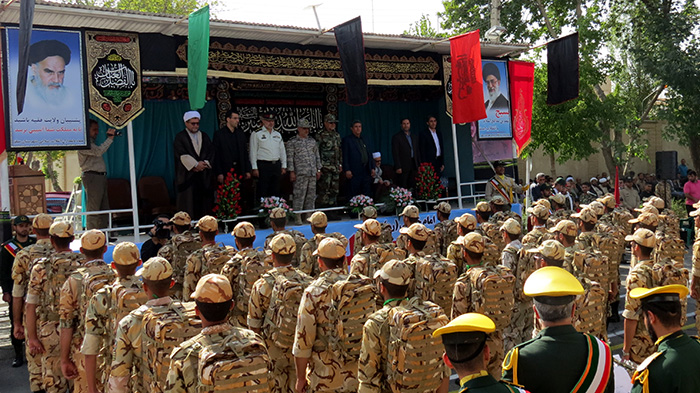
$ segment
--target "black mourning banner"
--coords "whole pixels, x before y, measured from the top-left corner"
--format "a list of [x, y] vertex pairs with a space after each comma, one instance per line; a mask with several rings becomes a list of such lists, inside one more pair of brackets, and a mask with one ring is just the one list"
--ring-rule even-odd
[[35, 0], [21, 0], [20, 5], [19, 42], [18, 48], [19, 48], [18, 64], [17, 83], [16, 97], [17, 103], [17, 113], [20, 114], [23, 112], [26, 93], [27, 75], [27, 70], [29, 66], [29, 51], [35, 4]]
[[335, 35], [347, 92], [347, 102], [349, 105], [358, 106], [366, 104], [368, 100], [368, 89], [363, 38], [362, 33], [361, 19], [358, 17], [333, 28]]
[[547, 105], [556, 105], [577, 98], [579, 94], [579, 56], [578, 47], [579, 41], [578, 32], [568, 36], [552, 41], [547, 44], [548, 76]]

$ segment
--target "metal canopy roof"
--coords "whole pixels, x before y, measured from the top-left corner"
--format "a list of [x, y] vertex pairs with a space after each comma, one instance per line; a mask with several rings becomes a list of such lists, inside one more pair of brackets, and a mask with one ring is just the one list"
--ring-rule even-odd
[[[35, 6], [34, 25], [74, 28], [86, 28], [141, 33], [157, 33], [186, 36], [188, 28], [187, 19], [175, 15], [159, 14], [41, 1], [37, 1]], [[320, 32], [316, 29], [297, 27], [218, 20], [211, 20], [210, 25], [210, 36], [245, 40], [279, 42], [307, 45], [311, 44], [318, 45], [337, 46], [333, 32]], [[438, 39], [411, 36], [364, 33], [365, 48], [412, 51], [422, 51], [443, 54], [450, 54], [449, 42]], [[481, 51], [483, 57], [501, 57], [511, 53], [521, 51], [528, 46], [524, 44], [514, 44], [482, 42]], [[0, 10], [0, 23], [18, 23], [20, 7], [17, 1]]]

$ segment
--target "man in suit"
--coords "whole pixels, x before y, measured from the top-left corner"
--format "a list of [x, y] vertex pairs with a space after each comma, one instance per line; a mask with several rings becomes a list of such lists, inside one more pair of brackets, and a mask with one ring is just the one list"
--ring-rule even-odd
[[483, 68], [483, 77], [488, 90], [488, 99], [485, 103], [485, 107], [487, 111], [492, 109], [505, 110], [509, 110], [509, 101], [501, 92], [500, 88], [501, 80], [501, 75], [499, 70], [494, 63], [486, 63]]
[[419, 162], [418, 139], [413, 136], [410, 131], [411, 126], [409, 118], [405, 118], [401, 120], [401, 130], [392, 137], [392, 151], [396, 176], [396, 184], [400, 187], [410, 189], [415, 186], [415, 178]]
[[189, 212], [194, 219], [199, 218], [211, 212], [213, 201], [213, 193], [211, 186], [212, 165], [214, 160], [214, 148], [207, 134], [203, 133], [199, 130], [201, 115], [196, 111], [187, 111], [183, 117], [185, 129], [176, 135], [173, 148], [175, 157], [176, 177], [176, 203], [179, 210]]
[[443, 138], [440, 132], [436, 130], [437, 120], [435, 116], [429, 116], [427, 120], [427, 129], [421, 132], [419, 136], [419, 155], [423, 163], [424, 161], [432, 164], [437, 175], [441, 176], [444, 169], [444, 149]]
[[372, 168], [371, 156], [365, 142], [361, 137], [362, 131], [362, 124], [359, 120], [355, 120], [351, 126], [351, 134], [343, 138], [342, 143], [342, 156], [343, 162], [342, 167], [345, 171], [345, 175], [348, 180], [347, 194], [349, 198], [359, 194], [370, 195], [370, 187]]

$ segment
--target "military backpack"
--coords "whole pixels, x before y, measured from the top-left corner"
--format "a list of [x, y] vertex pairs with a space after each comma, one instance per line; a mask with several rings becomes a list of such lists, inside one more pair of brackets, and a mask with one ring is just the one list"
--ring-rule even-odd
[[40, 295], [40, 299], [37, 305], [37, 313], [38, 319], [44, 322], [52, 321], [59, 322], [59, 304], [61, 288], [67, 280], [80, 266], [80, 261], [84, 258], [81, 254], [69, 252], [60, 252], [39, 260], [34, 265], [42, 265], [45, 271], [47, 281]]
[[78, 285], [77, 291], [80, 297], [78, 321], [76, 330], [73, 334], [83, 338], [85, 331], [85, 317], [89, 303], [95, 293], [107, 285], [112, 284], [116, 276], [112, 267], [104, 262], [97, 266], [85, 267], [78, 268], [73, 276]]
[[294, 342], [295, 332], [299, 307], [304, 291], [312, 281], [311, 277], [305, 274], [300, 274], [296, 273], [292, 278], [279, 273], [273, 274], [269, 272], [262, 276], [272, 288], [270, 299], [270, 305], [266, 311], [262, 328], [263, 336], [280, 349], [291, 349]]
[[515, 295], [514, 297], [516, 279], [510, 269], [499, 265], [492, 267], [477, 266], [471, 268], [468, 275], [460, 277], [460, 280], [470, 280], [471, 288], [471, 301], [474, 312], [481, 313], [491, 318], [494, 322], [497, 330], [502, 330], [510, 323], [515, 302]]
[[459, 275], [456, 264], [444, 258], [437, 256], [431, 255], [421, 258], [421, 261], [416, 261], [414, 279], [415, 277], [416, 293], [422, 300], [430, 301], [439, 305], [445, 314], [451, 315], [451, 309], [454, 285]]
[[601, 339], [605, 325], [605, 319], [607, 315], [607, 299], [608, 295], [607, 291], [602, 288], [599, 283], [583, 279], [585, 292], [583, 296], [579, 296], [576, 301], [576, 315], [575, 313], [573, 324], [578, 332], [591, 334]]
[[199, 239], [188, 232], [174, 236], [172, 239], [173, 254], [171, 263], [173, 271], [173, 275], [172, 276], [176, 283], [181, 284], [183, 283], [187, 258], [197, 250], [202, 248], [201, 242]]
[[[690, 278], [690, 273], [688, 269], [683, 267], [679, 267], [678, 263], [674, 260], [670, 258], [665, 258], [657, 262], [655, 262], [652, 268], [652, 277], [657, 286], [663, 286], [675, 284], [688, 287]], [[682, 314], [681, 312], [681, 324], [684, 325], [687, 319], [686, 313], [687, 307], [687, 299], [683, 298], [681, 301]]]
[[600, 284], [602, 288], [607, 289], [609, 285], [609, 279], [610, 275], [607, 257], [600, 252], [591, 250], [592, 251], [577, 251], [574, 253], [573, 266], [575, 274], [579, 277], [583, 277]]

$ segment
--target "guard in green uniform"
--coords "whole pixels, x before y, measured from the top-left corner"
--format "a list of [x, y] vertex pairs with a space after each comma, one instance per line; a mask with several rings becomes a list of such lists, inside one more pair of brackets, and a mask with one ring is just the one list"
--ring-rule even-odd
[[601, 391], [612, 393], [615, 386], [611, 377], [612, 369], [612, 360], [610, 348], [606, 343], [591, 335], [577, 332], [571, 322], [575, 312], [574, 299], [585, 292], [579, 281], [570, 273], [559, 267], [547, 266], [537, 270], [529, 276], [524, 285], [524, 294], [533, 298], [535, 315], [543, 328], [536, 337], [513, 348], [505, 357], [503, 364], [503, 380], [537, 393], [553, 393]]
[[460, 379], [460, 393], [466, 392], [473, 393], [524, 393], [528, 391], [502, 381], [496, 381], [486, 370], [490, 354], [489, 348], [486, 344], [488, 334], [495, 331], [495, 324], [489, 317], [478, 313], [467, 313], [459, 316], [443, 327], [435, 330], [433, 337], [441, 337], [445, 348], [444, 361], [449, 367], [455, 369]]
[[657, 351], [646, 359], [637, 369], [633, 377], [633, 384], [632, 393], [700, 392], [700, 340], [696, 337], [691, 338], [683, 332], [681, 323], [682, 311], [680, 300], [686, 298], [689, 292], [688, 288], [682, 285], [668, 285], [649, 289], [640, 287], [631, 290], [630, 297], [640, 300], [646, 326], [652, 339], [658, 347]]

